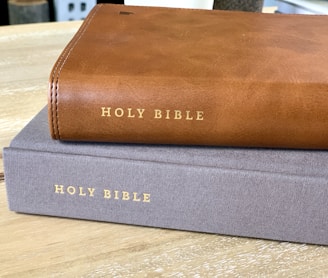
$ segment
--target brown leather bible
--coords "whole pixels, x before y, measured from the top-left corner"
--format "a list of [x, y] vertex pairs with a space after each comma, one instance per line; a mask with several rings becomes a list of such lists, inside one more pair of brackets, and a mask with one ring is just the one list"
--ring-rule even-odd
[[54, 139], [66, 140], [161, 144], [212, 145], [222, 146], [327, 149], [328, 143], [328, 16], [264, 14], [228, 11], [220, 11], [126, 6], [120, 5], [100, 4], [95, 7], [57, 60], [50, 75], [49, 100], [49, 122], [51, 134]]

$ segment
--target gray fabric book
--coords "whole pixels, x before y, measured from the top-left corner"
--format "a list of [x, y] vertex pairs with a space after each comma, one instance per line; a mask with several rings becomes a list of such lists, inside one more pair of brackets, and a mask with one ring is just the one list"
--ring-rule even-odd
[[297, 242], [328, 245], [328, 151], [249, 149], [191, 146], [163, 146], [93, 143], [63, 142], [51, 139], [48, 131], [47, 111], [43, 109], [13, 140], [10, 146], [4, 150], [5, 179], [10, 210], [26, 213], [93, 220], [165, 228]]

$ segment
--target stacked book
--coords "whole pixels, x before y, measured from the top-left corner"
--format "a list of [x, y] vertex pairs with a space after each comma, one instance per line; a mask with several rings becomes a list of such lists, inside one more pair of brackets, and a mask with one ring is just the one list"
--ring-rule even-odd
[[325, 17], [276, 15], [240, 12], [126, 6], [102, 4], [95, 7], [57, 60], [50, 75], [48, 105], [13, 140], [10, 146], [4, 150], [5, 177], [10, 210], [19, 212], [221, 234], [328, 245], [328, 152], [328, 67], [328, 28]]

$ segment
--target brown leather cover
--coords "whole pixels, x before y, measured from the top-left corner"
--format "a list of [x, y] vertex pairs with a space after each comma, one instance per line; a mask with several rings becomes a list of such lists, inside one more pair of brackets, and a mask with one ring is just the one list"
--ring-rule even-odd
[[80, 29], [57, 60], [50, 77], [49, 100], [49, 121], [51, 134], [54, 139], [71, 140], [166, 144], [182, 144], [293, 148], [328, 148], [328, 16], [262, 14], [242, 12], [140, 7], [102, 4], [96, 6], [86, 19]]

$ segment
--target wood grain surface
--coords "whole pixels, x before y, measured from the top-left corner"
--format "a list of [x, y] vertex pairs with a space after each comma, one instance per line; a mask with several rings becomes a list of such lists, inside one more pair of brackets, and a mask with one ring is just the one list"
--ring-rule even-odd
[[215, 235], [208, 234], [139, 227], [106, 223], [20, 214], [8, 211], [5, 185], [3, 175], [2, 148], [9, 145], [10, 141], [20, 130], [47, 102], [46, 94], [50, 70], [58, 55], [82, 22], [70, 22], [68, 23], [50, 23], [0, 27], [0, 145], [1, 149], [0, 170], [0, 277], [328, 277], [328, 247]]

